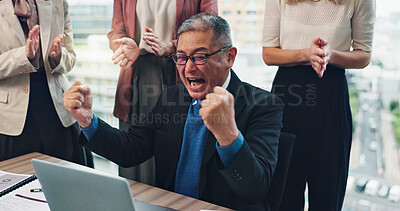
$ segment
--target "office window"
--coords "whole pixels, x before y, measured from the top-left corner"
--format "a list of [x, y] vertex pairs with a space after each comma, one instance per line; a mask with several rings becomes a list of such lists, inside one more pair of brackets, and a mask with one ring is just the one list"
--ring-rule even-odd
[[225, 16], [229, 16], [233, 13], [230, 11], [224, 11], [223, 14]]
[[255, 39], [256, 35], [256, 32], [253, 30], [248, 30], [246, 33], [247, 38], [250, 38]]
[[255, 26], [256, 25], [256, 21], [254, 20], [249, 20], [247, 21], [246, 22], [247, 26]]
[[228, 7], [232, 7], [233, 5], [232, 0], [222, 0], [223, 4], [224, 9], [225, 8]]

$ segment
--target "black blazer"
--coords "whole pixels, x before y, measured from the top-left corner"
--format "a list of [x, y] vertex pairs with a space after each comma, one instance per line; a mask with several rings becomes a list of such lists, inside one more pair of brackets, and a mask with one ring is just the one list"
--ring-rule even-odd
[[[268, 210], [263, 203], [263, 199], [271, 181], [277, 162], [278, 140], [282, 124], [283, 105], [280, 99], [273, 94], [240, 81], [232, 70], [232, 76], [227, 90], [235, 97], [235, 116], [237, 125], [244, 137], [245, 141], [242, 147], [226, 169], [221, 162], [215, 146], [217, 139], [210, 133], [206, 144], [200, 172], [199, 199], [237, 210]], [[173, 191], [176, 171], [182, 144], [184, 127], [189, 106], [192, 100], [183, 84], [179, 84], [168, 88], [164, 90], [152, 112], [136, 126], [132, 126], [127, 133], [114, 128], [100, 120], [98, 129], [89, 143], [81, 133], [80, 141], [85, 147], [102, 156], [124, 167], [130, 167], [141, 163], [155, 155], [156, 175], [156, 186], [162, 188]]]

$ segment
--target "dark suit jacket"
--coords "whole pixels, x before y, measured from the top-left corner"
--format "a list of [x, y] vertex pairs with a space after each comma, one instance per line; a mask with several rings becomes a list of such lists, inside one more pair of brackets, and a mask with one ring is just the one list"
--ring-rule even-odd
[[[242, 147], [226, 169], [221, 162], [215, 146], [217, 139], [210, 133], [206, 144], [201, 167], [199, 190], [199, 199], [238, 210], [266, 210], [262, 201], [271, 181], [277, 162], [278, 140], [282, 124], [283, 105], [277, 96], [246, 83], [241, 82], [232, 70], [232, 77], [227, 90], [235, 97], [235, 116], [237, 125], [244, 137], [245, 141]], [[99, 121], [99, 126], [97, 131], [89, 142], [81, 134], [81, 142], [89, 149], [124, 167], [134, 166], [154, 156], [156, 165], [156, 186], [162, 188], [173, 191], [176, 171], [182, 144], [184, 127], [189, 105], [192, 100], [183, 84], [179, 84], [168, 88], [162, 93], [156, 106], [140, 126], [132, 126], [128, 132], [124, 132], [111, 127], [102, 121]]]

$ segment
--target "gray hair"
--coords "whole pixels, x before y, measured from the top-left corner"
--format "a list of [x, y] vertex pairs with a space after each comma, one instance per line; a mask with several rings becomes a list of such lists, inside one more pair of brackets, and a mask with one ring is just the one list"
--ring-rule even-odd
[[179, 28], [177, 34], [177, 39], [179, 43], [179, 38], [182, 33], [193, 31], [200, 31], [204, 32], [209, 30], [213, 30], [213, 36], [211, 40], [211, 44], [213, 45], [217, 44], [221, 44], [221, 48], [222, 47], [232, 46], [232, 41], [230, 28], [228, 22], [224, 19], [216, 15], [208, 13], [201, 13], [195, 15], [183, 22], [183, 23]]

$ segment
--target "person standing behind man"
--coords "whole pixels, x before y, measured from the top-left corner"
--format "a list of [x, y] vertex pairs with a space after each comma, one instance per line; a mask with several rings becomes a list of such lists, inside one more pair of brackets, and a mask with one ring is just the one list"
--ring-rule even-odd
[[277, 94], [284, 101], [285, 105], [283, 116], [283, 131], [289, 132], [297, 136], [280, 210], [285, 211], [295, 211], [304, 210], [304, 193], [307, 182], [308, 188], [309, 210], [318, 210], [334, 211], [341, 210], [345, 194], [349, 165], [349, 159], [352, 135], [352, 120], [345, 69], [365, 68], [369, 63], [371, 55], [375, 14], [375, 0], [266, 0], [263, 39], [263, 58], [266, 64], [279, 66], [273, 84], [273, 93]]
[[[154, 106], [162, 90], [167, 86], [175, 84], [179, 79], [176, 75], [175, 65], [171, 58], [166, 57], [175, 52], [177, 30], [182, 23], [193, 15], [206, 12], [216, 14], [218, 13], [217, 0], [170, 0], [166, 1], [154, 0], [114, 0], [114, 12], [111, 30], [108, 34], [110, 44], [110, 48], [114, 51], [113, 59], [115, 63], [120, 62], [121, 69], [118, 82], [115, 99], [114, 116], [120, 119], [119, 126], [120, 129], [127, 131], [131, 125], [136, 125]], [[132, 179], [145, 183], [154, 185], [154, 160], [152, 159], [138, 167], [135, 167], [130, 169], [120, 168], [120, 175]]]
[[75, 63], [75, 56], [72, 37], [72, 27], [68, 10], [67, 0], [54, 0], [50, 1], [40, 0], [1, 0], [0, 5], [0, 109], [0, 161], [32, 152], [39, 152], [84, 165], [93, 166], [90, 152], [86, 152], [77, 142], [80, 131], [76, 122], [68, 113], [63, 106], [62, 93], [67, 90], [69, 85], [64, 75], [72, 69]]

